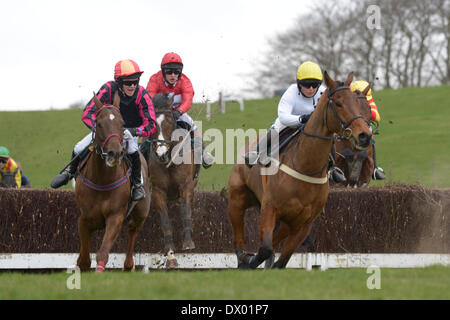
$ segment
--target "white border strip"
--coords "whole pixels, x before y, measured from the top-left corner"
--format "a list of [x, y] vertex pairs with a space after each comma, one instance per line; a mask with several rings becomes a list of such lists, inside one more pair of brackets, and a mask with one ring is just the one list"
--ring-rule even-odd
[[[376, 266], [382, 268], [419, 268], [434, 265], [450, 266], [450, 254], [361, 254], [357, 253], [347, 254], [319, 253], [297, 253], [292, 256], [286, 268], [304, 269], [309, 270], [316, 268], [323, 270], [331, 268], [367, 268], [371, 266]], [[74, 268], [78, 257], [78, 253], [35, 253], [33, 254], [0, 254], [0, 269], [67, 269]], [[232, 253], [210, 254], [194, 254], [175, 254], [179, 265], [176, 269], [233, 269], [237, 267], [236, 255]], [[165, 269], [166, 256], [162, 254], [136, 253], [134, 257], [136, 266], [143, 267], [144, 271], [151, 269]], [[122, 269], [126, 254], [111, 253], [106, 268], [113, 269]], [[95, 254], [91, 254], [92, 268], [96, 267]], [[263, 268], [262, 264], [259, 268]]]

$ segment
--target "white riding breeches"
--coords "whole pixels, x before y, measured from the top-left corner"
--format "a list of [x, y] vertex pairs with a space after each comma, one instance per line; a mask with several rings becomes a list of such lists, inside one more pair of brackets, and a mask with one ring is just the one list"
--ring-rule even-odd
[[196, 126], [194, 121], [193, 120], [187, 113], [183, 113], [178, 119], [177, 121], [182, 121], [187, 123], [192, 127], [192, 131], [193, 131], [197, 130], [197, 126]]
[[[127, 152], [128, 154], [132, 154], [138, 151], [138, 137], [135, 137], [130, 134], [124, 134], [123, 139], [123, 143], [126, 147]], [[80, 141], [75, 145], [74, 152], [76, 154], [80, 154], [85, 148], [89, 146], [89, 145], [92, 140], [92, 133], [89, 133]]]

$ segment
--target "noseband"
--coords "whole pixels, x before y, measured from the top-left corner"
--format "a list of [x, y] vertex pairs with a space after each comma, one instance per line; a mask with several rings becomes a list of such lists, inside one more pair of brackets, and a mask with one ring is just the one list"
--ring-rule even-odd
[[[342, 86], [328, 92], [327, 97], [328, 98], [327, 102], [327, 106], [325, 110], [325, 118], [326, 126], [331, 133], [333, 131], [329, 129], [328, 122], [328, 109], [331, 108], [339, 124], [342, 129], [342, 134], [338, 136], [338, 139], [347, 140], [352, 136], [352, 131], [349, 127], [353, 121], [359, 118], [364, 118], [361, 114], [353, 116], [350, 120], [344, 123], [338, 114], [334, 103], [332, 97], [332, 95], [338, 91], [345, 90], [350, 90], [349, 86]], [[315, 135], [307, 133], [308, 132], [303, 131], [303, 134], [307, 136], [324, 139], [329, 140], [333, 140], [333, 137]]]

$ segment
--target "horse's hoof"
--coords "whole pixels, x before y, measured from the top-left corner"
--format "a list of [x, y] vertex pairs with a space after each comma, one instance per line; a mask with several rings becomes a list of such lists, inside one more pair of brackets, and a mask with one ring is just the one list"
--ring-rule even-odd
[[187, 240], [189, 241], [183, 241], [182, 250], [190, 250], [195, 249], [195, 245], [193, 241], [191, 240]]
[[247, 263], [243, 262], [239, 262], [238, 265], [238, 269], [244, 270], [249, 269], [250, 269], [250, 267]]
[[273, 268], [275, 257], [275, 255], [274, 254], [270, 254], [272, 255], [266, 260], [265, 261], [264, 269], [269, 269]]
[[255, 255], [250, 253], [245, 253], [244, 255], [239, 258], [238, 256], [238, 269], [249, 269], [251, 268], [250, 263], [255, 259]]
[[90, 262], [88, 263], [77, 263], [77, 265], [79, 268], [81, 272], [86, 272], [90, 271], [91, 262], [90, 264]]
[[176, 259], [174, 258], [170, 259], [167, 259], [166, 264], [166, 268], [171, 269], [178, 267], [178, 263]]
[[133, 265], [129, 266], [131, 265], [124, 265], [123, 271], [130, 272], [134, 270], [134, 263]]

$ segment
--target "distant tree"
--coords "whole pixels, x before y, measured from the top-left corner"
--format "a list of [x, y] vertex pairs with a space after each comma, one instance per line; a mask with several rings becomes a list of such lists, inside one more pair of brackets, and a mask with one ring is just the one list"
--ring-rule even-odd
[[[285, 88], [295, 81], [296, 70], [300, 63], [307, 60], [315, 61], [337, 79], [342, 79], [351, 71], [355, 71], [355, 76], [373, 82], [377, 79], [376, 86], [387, 88], [394, 87], [419, 86], [442, 83], [450, 83], [450, 26], [449, 22], [450, 12], [450, 0], [432, 0], [427, 2], [416, 0], [366, 0], [354, 2], [342, 2], [338, 4], [319, 0], [310, 12], [300, 15], [296, 20], [294, 26], [270, 39], [265, 54], [255, 61], [253, 71], [253, 81], [248, 90], [258, 91], [262, 96], [271, 96], [277, 90]], [[380, 29], [369, 29], [367, 22], [369, 17], [367, 10], [373, 3], [380, 11]]]
[[82, 109], [84, 108], [86, 104], [84, 100], [79, 100], [74, 102], [69, 105], [69, 109]]

